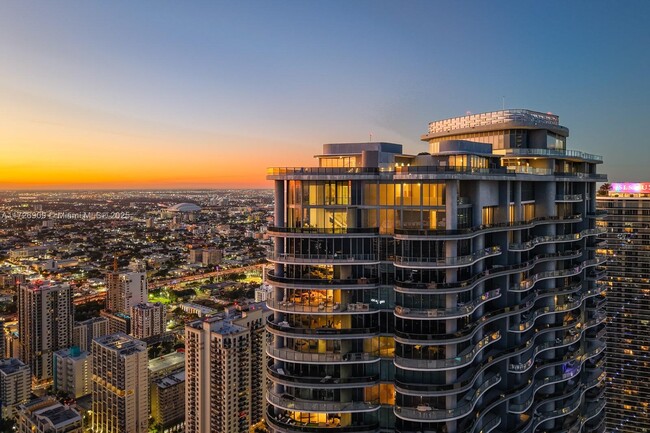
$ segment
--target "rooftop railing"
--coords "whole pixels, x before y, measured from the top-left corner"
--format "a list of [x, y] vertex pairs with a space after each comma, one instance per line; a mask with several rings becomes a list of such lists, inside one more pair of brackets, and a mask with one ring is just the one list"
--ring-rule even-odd
[[533, 156], [549, 157], [572, 158], [577, 158], [586, 160], [602, 162], [603, 161], [603, 157], [599, 155], [586, 153], [581, 151], [575, 150], [544, 149], [538, 148], [510, 148], [508, 149], [499, 149], [494, 151], [494, 153], [506, 156]]

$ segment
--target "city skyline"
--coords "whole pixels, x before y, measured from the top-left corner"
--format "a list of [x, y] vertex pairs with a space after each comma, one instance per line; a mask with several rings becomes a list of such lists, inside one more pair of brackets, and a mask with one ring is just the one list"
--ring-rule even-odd
[[0, 189], [271, 188], [265, 179], [266, 167], [280, 165], [288, 153], [297, 166], [316, 166], [309, 149], [333, 142], [373, 141], [403, 143], [406, 152], [414, 154], [427, 150], [421, 138], [429, 121], [506, 108], [527, 107], [560, 115], [571, 128], [571, 142], [576, 148], [605, 156], [603, 169], [613, 181], [641, 181], [650, 157], [643, 149], [643, 119], [649, 116], [650, 87], [645, 82], [650, 60], [637, 49], [650, 42], [650, 32], [642, 21], [650, 6], [640, 1], [626, 3], [627, 8], [613, 8], [609, 2], [571, 3], [549, 2], [525, 5], [508, 1], [486, 4], [474, 1], [461, 4], [413, 2], [406, 7], [394, 2], [269, 3], [249, 2], [228, 5], [199, 2], [181, 6], [146, 3], [79, 4], [68, 2], [38, 6], [6, 2], [0, 9], [0, 72]]

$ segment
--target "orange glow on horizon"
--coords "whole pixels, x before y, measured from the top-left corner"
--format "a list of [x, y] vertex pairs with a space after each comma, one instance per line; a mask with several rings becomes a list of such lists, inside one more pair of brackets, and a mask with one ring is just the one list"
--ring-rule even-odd
[[259, 137], [231, 135], [187, 129], [176, 125], [161, 125], [79, 108], [59, 102], [17, 93], [11, 95], [13, 100], [0, 101], [0, 112], [9, 113], [0, 127], [0, 189], [70, 189], [219, 188], [272, 188], [272, 183], [266, 180], [266, 167], [273, 166], [292, 165], [313, 165], [313, 158], [296, 154], [297, 143], [281, 142]]

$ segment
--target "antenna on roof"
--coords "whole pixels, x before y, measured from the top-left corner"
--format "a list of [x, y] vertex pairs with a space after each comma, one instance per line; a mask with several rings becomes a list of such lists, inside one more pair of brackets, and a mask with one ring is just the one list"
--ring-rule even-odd
[[369, 142], [372, 142], [372, 132], [370, 132], [369, 135]]
[[505, 96], [502, 96], [502, 110], [505, 110]]

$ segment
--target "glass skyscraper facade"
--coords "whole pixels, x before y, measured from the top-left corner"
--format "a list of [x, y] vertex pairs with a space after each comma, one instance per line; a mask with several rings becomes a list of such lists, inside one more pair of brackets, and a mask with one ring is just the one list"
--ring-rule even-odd
[[596, 171], [600, 156], [565, 149], [568, 132], [556, 116], [525, 110], [506, 110], [433, 122], [423, 139], [430, 150], [416, 155], [403, 154], [402, 145], [389, 143], [325, 144], [317, 167], [270, 168], [267, 177], [275, 182], [274, 251], [269, 258], [275, 268], [266, 275], [274, 290], [267, 302], [274, 315], [267, 323], [269, 360], [266, 422], [272, 432], [322, 432], [330, 430], [356, 432], [599, 432], [604, 430], [604, 314], [602, 310], [601, 257], [597, 255], [595, 184], [607, 178]]
[[597, 204], [601, 219], [598, 223], [607, 230], [599, 247], [608, 257], [606, 283], [608, 288], [606, 309], [608, 314], [606, 371], [608, 377], [606, 422], [608, 432], [643, 433], [650, 432], [650, 305], [650, 183], [613, 183], [607, 195], [597, 197]]

